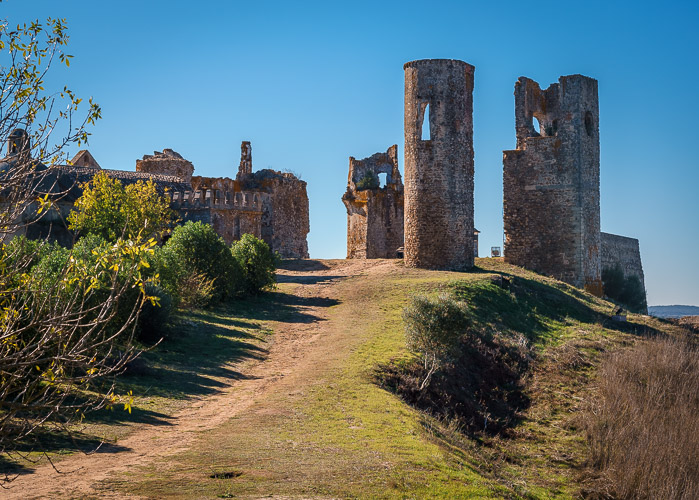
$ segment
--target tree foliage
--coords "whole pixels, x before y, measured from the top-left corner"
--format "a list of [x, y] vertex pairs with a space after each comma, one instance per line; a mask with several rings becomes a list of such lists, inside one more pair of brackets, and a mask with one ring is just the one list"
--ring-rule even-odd
[[175, 217], [167, 196], [159, 194], [152, 180], [135, 182], [124, 187], [120, 180], [111, 178], [104, 172], [100, 172], [84, 186], [82, 195], [76, 202], [73, 210], [68, 217], [70, 228], [84, 234], [96, 234], [109, 241], [115, 241], [121, 237], [136, 239], [161, 238]]
[[[88, 410], [99, 408], [117, 401], [108, 375], [118, 373], [135, 354], [131, 342], [134, 326], [143, 303], [149, 299], [145, 291], [145, 273], [155, 242], [119, 239], [109, 242], [101, 241], [90, 248], [87, 241], [72, 250], [61, 249], [42, 241], [30, 242], [22, 237], [0, 245], [0, 452], [16, 451], [18, 443], [50, 425], [65, 426]], [[85, 144], [89, 134], [86, 127], [101, 117], [101, 108], [90, 100], [87, 107], [69, 88], [46, 89], [46, 75], [54, 62], [69, 64], [72, 57], [62, 51], [68, 41], [65, 20], [49, 19], [45, 24], [38, 21], [13, 27], [6, 21], [0, 21], [0, 137], [12, 139], [12, 149], [0, 168], [0, 237], [3, 242], [51, 208], [55, 176], [54, 166], [65, 162], [68, 144]], [[115, 227], [115, 233], [122, 234], [121, 228]]]
[[368, 170], [365, 174], [356, 184], [357, 190], [376, 189], [380, 187], [380, 180], [377, 174], [370, 170]]

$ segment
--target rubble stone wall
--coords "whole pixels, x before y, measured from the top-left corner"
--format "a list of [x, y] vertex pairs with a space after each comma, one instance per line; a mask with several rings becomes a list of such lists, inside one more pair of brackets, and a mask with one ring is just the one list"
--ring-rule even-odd
[[[446, 269], [464, 269], [474, 266], [473, 236], [474, 230], [474, 198], [473, 125], [472, 121], [473, 103], [474, 67], [462, 61], [454, 60], [418, 60], [404, 64], [405, 78], [405, 264], [411, 267]], [[422, 137], [423, 120], [429, 120], [430, 137]]]
[[144, 155], [142, 159], [136, 161], [136, 171], [145, 173], [169, 175], [178, 177], [185, 182], [190, 182], [194, 171], [193, 164], [171, 149], [164, 149], [163, 152], [155, 151], [153, 155]]
[[262, 191], [268, 195], [269, 201], [267, 207], [263, 208], [261, 233], [272, 249], [287, 258], [309, 258], [307, 236], [310, 231], [309, 212], [309, 202], [306, 188], [307, 184], [292, 174], [268, 170], [262, 170], [252, 174], [260, 183]]
[[[403, 247], [404, 227], [404, 204], [403, 187], [397, 161], [397, 145], [393, 145], [384, 153], [377, 153], [360, 161], [350, 156], [347, 189], [342, 199], [347, 209], [348, 216], [347, 247], [347, 258], [396, 258], [399, 247]], [[365, 189], [358, 189], [357, 184], [368, 174], [376, 177], [382, 173], [386, 174], [386, 185]]]
[[[563, 76], [543, 92], [533, 80], [521, 77], [515, 85], [515, 109], [517, 150], [504, 151], [503, 189], [505, 244], [504, 261], [555, 277], [601, 296], [599, 184], [599, 118], [597, 80], [580, 75]], [[534, 127], [535, 119], [540, 127]]]

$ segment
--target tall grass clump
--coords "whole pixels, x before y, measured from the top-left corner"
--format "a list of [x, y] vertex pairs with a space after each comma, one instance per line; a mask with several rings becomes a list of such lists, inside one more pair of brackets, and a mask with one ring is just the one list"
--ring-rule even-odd
[[586, 413], [585, 421], [590, 448], [590, 463], [596, 478], [591, 489], [592, 496], [628, 499], [699, 499], [699, 348], [689, 338], [679, 339], [664, 338], [648, 340], [631, 349], [612, 354], [600, 367], [598, 384], [599, 394]]

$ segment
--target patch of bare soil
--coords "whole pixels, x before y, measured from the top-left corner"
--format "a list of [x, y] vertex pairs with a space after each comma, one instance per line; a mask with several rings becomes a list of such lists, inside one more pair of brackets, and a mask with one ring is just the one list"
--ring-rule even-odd
[[346, 278], [360, 275], [379, 276], [396, 270], [396, 261], [334, 260], [297, 260], [283, 262], [277, 277], [284, 288], [291, 287], [290, 304], [311, 321], [272, 322], [269, 326], [275, 331], [267, 359], [254, 363], [230, 365], [244, 374], [244, 378], [230, 379], [227, 385], [215, 394], [198, 400], [174, 416], [171, 425], [163, 426], [142, 425], [126, 438], [118, 442], [118, 449], [107, 444], [94, 454], [76, 454], [57, 463], [58, 472], [49, 464], [41, 466], [31, 473], [18, 477], [0, 496], [10, 499], [85, 497], [124, 498], [130, 496], [121, 491], [117, 492], [104, 489], [104, 483], [116, 477], [187, 450], [199, 433], [220, 426], [231, 418], [240, 415], [271, 391], [284, 383], [284, 379], [293, 378], [296, 384], [303, 383], [305, 367], [319, 362], [328, 354], [327, 345], [320, 345], [315, 341], [326, 333], [329, 301], [341, 301], [337, 287], [338, 283]]

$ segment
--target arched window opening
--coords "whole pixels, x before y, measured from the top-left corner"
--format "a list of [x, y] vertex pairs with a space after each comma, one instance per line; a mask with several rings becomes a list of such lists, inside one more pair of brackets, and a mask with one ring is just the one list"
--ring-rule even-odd
[[541, 135], [541, 129], [539, 119], [534, 116], [532, 116], [532, 126], [534, 130], [536, 136]]
[[430, 109], [429, 104], [426, 104], [424, 110], [423, 114], [422, 127], [421, 139], [425, 141], [427, 140], [431, 140], [430, 119]]
[[387, 176], [388, 174], [384, 172], [382, 172], [378, 174], [379, 182], [379, 187], [382, 188], [386, 187], [387, 181]]

